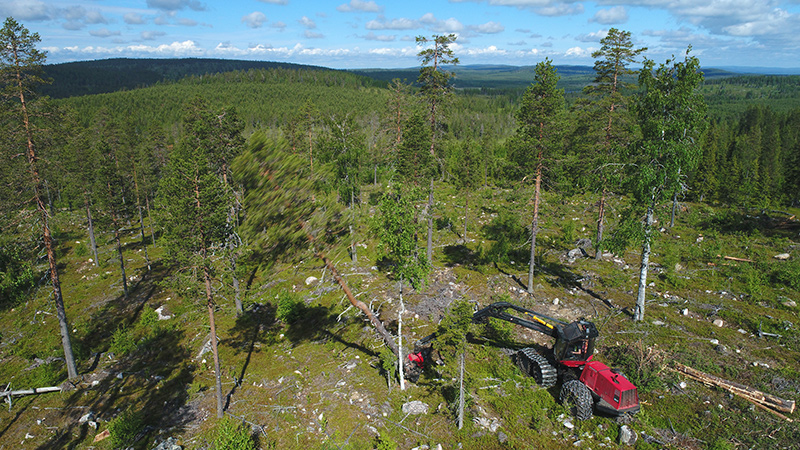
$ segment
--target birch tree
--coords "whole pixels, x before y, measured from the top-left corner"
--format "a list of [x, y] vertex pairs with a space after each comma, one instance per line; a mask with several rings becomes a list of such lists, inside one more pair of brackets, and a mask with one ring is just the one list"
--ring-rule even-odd
[[642, 134], [642, 139], [631, 156], [634, 160], [632, 182], [635, 211], [645, 211], [640, 234], [642, 246], [640, 271], [634, 320], [639, 321], [644, 319], [647, 278], [656, 206], [671, 199], [675, 192], [685, 189], [686, 174], [695, 169], [701, 156], [701, 137], [707, 126], [706, 107], [703, 97], [697, 90], [704, 77], [697, 58], [689, 55], [690, 46], [683, 61], [676, 61], [673, 57], [656, 68], [654, 61], [646, 59], [639, 77], [639, 84], [642, 90], [635, 100], [635, 110]]

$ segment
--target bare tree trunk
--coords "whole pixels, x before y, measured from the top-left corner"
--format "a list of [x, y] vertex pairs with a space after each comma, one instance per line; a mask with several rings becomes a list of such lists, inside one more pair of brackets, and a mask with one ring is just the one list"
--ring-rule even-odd
[[155, 236], [153, 228], [153, 218], [150, 209], [149, 200], [149, 196], [145, 195], [145, 202], [148, 216], [149, 220], [149, 225], [151, 236], [151, 244], [154, 248], [155, 246]]
[[405, 308], [403, 300], [402, 283], [402, 278], [400, 284], [400, 293], [399, 298], [400, 302], [400, 306], [398, 314], [398, 336], [397, 345], [398, 351], [397, 355], [398, 359], [398, 369], [400, 390], [405, 391], [404, 372], [404, 355], [402, 349], [402, 315], [405, 311]]
[[598, 260], [602, 259], [602, 252], [603, 254], [601, 243], [603, 238], [604, 226], [605, 209], [606, 199], [606, 192], [605, 188], [604, 188], [599, 201], [598, 210], [598, 223], [596, 243], [595, 246], [596, 250], [595, 259]]
[[51, 278], [54, 294], [57, 313], [62, 341], [62, 345], [65, 355], [65, 360], [68, 372], [68, 379], [76, 378], [78, 375], [71, 344], [69, 326], [66, 315], [57, 267], [56, 259], [46, 211], [41, 204], [40, 210], [44, 225], [44, 241], [47, 252]]
[[645, 222], [645, 234], [642, 252], [638, 290], [634, 316], [634, 321], [642, 321], [644, 318], [645, 306], [646, 288], [649, 260], [651, 249], [651, 230], [653, 221], [654, 208], [652, 204], [648, 207]]
[[[315, 255], [321, 259], [331, 272], [334, 278], [343, 290], [351, 304], [363, 312], [383, 338], [387, 346], [396, 355], [400, 354], [398, 347], [391, 335], [373, 313], [366, 304], [356, 299], [343, 279], [336, 268], [323, 252], [318, 250]], [[306, 235], [313, 245], [315, 240], [312, 235]]]
[[542, 174], [541, 151], [539, 152], [539, 163], [537, 166], [537, 172], [535, 184], [534, 201], [534, 210], [531, 228], [531, 248], [528, 277], [528, 287], [527, 292], [532, 295], [534, 290], [533, 284], [534, 280], [535, 255], [536, 245], [536, 239], [539, 229], [538, 217], [540, 201], [540, 191]]
[[465, 246], [468, 241], [467, 238], [467, 229], [468, 219], [467, 221], [468, 213], [468, 200], [469, 194], [467, 193], [469, 192], [465, 193], [465, 207], [464, 228], [463, 239]]
[[148, 272], [151, 270], [151, 265], [148, 254], [144, 228], [142, 210], [139, 191], [138, 184], [136, 166], [134, 162], [133, 167], [133, 171], [134, 183], [136, 199], [136, 205], [138, 214], [143, 250]]
[[433, 265], [432, 258], [432, 248], [433, 226], [433, 212], [434, 196], [433, 192], [434, 186], [434, 182], [433, 178], [431, 178], [429, 195], [427, 209], [427, 219], [428, 223], [427, 238], [427, 247], [426, 254], [429, 264]]
[[117, 218], [116, 213], [112, 212], [112, 222], [114, 229], [115, 240], [118, 253], [118, 257], [121, 271], [122, 278], [123, 292], [125, 298], [127, 299], [128, 295], [127, 277], [126, 276], [124, 259], [122, 250], [119, 230], [119, 226]]
[[203, 265], [203, 273], [206, 292], [207, 304], [211, 333], [211, 341], [215, 370], [216, 406], [217, 418], [223, 418], [224, 414], [224, 408], [221, 381], [220, 364], [215, 323], [214, 312], [215, 305], [213, 300], [213, 296], [211, 288], [211, 279], [205, 259], [205, 251], [204, 249]]
[[350, 206], [349, 206], [351, 214], [351, 223], [349, 226], [349, 231], [351, 242], [351, 261], [356, 265], [358, 261], [357, 248], [357, 244], [355, 240], [352, 224], [355, 218], [354, 203], [354, 195], [351, 190]]
[[670, 226], [670, 228], [674, 227], [674, 223], [676, 214], [677, 202], [677, 190], [673, 195], [671, 212], [669, 228]]
[[87, 218], [87, 225], [89, 236], [91, 249], [94, 257], [94, 265], [99, 268], [100, 264], [94, 231], [94, 227], [91, 212], [91, 207], [88, 195], [85, 195], [85, 206]]
[[464, 420], [465, 399], [464, 384], [465, 349], [460, 353], [459, 364], [459, 394], [458, 417], [457, 421], [458, 429], [462, 429]]
[[43, 229], [43, 239], [47, 254], [54, 297], [62, 342], [68, 374], [68, 378], [72, 379], [78, 376], [71, 344], [69, 326], [66, 315], [61, 289], [56, 259], [49, 221], [49, 215], [42, 199], [42, 189], [43, 181], [40, 175], [37, 164], [38, 158], [36, 154], [26, 100], [24, 94], [25, 90], [22, 83], [21, 72], [17, 66], [16, 76], [23, 122], [27, 140], [26, 154], [32, 183], [37, 210], [40, 215]]

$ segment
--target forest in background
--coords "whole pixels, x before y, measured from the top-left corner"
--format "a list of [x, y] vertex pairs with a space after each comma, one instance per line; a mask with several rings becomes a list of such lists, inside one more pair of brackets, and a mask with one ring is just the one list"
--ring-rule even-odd
[[[483, 227], [489, 242], [475, 250], [486, 264], [506, 264], [524, 260], [533, 230], [529, 205], [492, 209], [493, 197], [469, 195], [479, 189], [510, 190], [538, 196], [539, 185], [550, 204], [569, 202], [572, 197], [593, 197], [619, 213], [608, 217], [606, 240], [592, 240], [596, 251], [602, 244], [620, 253], [640, 236], [620, 214], [637, 201], [637, 169], [645, 164], [638, 150], [659, 140], [642, 126], [648, 123], [631, 105], [644, 101], [643, 89], [630, 85], [611, 91], [601, 73], [581, 72], [568, 92], [556, 67], [538, 64], [525, 88], [509, 87], [504, 80], [487, 89], [448, 89], [451, 80], [434, 77], [415, 86], [396, 81], [386, 84], [361, 75], [315, 68], [279, 67], [246, 67], [225, 73], [193, 73], [179, 78], [180, 70], [203, 70], [198, 59], [191, 69], [169, 70], [171, 64], [141, 73], [147, 87], [86, 96], [66, 94], [60, 99], [31, 102], [32, 128], [26, 134], [37, 142], [38, 157], [3, 159], [3, 221], [4, 309], [20, 304], [42, 273], [41, 242], [33, 228], [22, 227], [31, 212], [31, 191], [38, 195], [40, 212], [53, 217], [78, 212], [88, 235], [103, 233], [115, 251], [103, 260], [118, 267], [108, 273], [127, 299], [126, 250], [120, 231], [137, 229], [136, 253], [143, 252], [149, 270], [151, 262], [169, 266], [170, 289], [196, 299], [209, 294], [198, 279], [243, 310], [238, 284], [255, 266], [263, 276], [312, 247], [317, 255], [333, 250], [358, 260], [358, 245], [380, 239], [360, 206], [379, 207], [379, 214], [412, 222], [414, 252], [373, 254], [396, 273], [408, 262], [407, 282], [424, 278], [427, 267], [416, 242], [435, 219], [436, 231], [464, 228], [461, 235], [467, 243], [469, 208], [494, 211], [495, 217]], [[684, 143], [678, 132], [674, 141], [695, 151], [685, 164], [675, 167], [674, 181], [658, 206], [692, 201], [753, 215], [797, 206], [800, 193], [800, 115], [796, 77], [738, 76], [707, 79], [696, 86], [709, 110], [700, 119], [682, 124], [684, 130], [697, 126], [697, 133]], [[437, 210], [429, 198], [444, 191], [464, 200], [463, 225]], [[10, 155], [24, 147], [25, 133], [8, 118], [4, 150]], [[769, 281], [796, 293], [790, 269], [772, 272]], [[22, 177], [31, 161], [38, 162], [41, 183], [31, 186]], [[651, 70], [665, 69], [664, 83], [679, 76], [668, 70], [685, 68], [678, 59]], [[540, 245], [573, 240], [565, 227], [560, 237], [545, 233]], [[188, 191], [198, 193], [192, 199], [209, 206], [197, 212], [183, 202]], [[72, 249], [99, 261], [94, 243]], [[178, 175], [191, 168], [197, 176], [193, 185]], [[645, 217], [644, 209], [630, 208], [633, 223]], [[27, 346], [16, 351], [19, 357], [42, 353]], [[641, 80], [641, 74], [626, 73], [627, 84]], [[265, 173], [274, 173], [278, 181], [258, 179]], [[538, 97], [554, 100], [552, 104], [536, 104]], [[597, 209], [589, 206], [582, 214], [593, 215]], [[737, 227], [737, 223], [720, 223], [720, 227]], [[536, 133], [547, 124], [548, 135]], [[209, 298], [208, 312], [217, 309]], [[422, 216], [406, 213], [425, 210]]]

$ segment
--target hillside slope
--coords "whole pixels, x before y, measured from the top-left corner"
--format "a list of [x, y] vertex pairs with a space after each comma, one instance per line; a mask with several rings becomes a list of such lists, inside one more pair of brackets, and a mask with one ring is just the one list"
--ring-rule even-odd
[[[446, 225], [435, 232], [435, 269], [424, 289], [405, 293], [404, 333], [406, 345], [433, 331], [454, 300], [464, 300], [476, 307], [504, 299], [567, 321], [584, 316], [601, 327], [597, 359], [619, 366], [638, 385], [643, 408], [629, 426], [641, 435], [637, 448], [731, 449], [736, 448], [792, 448], [800, 438], [799, 428], [743, 400], [684, 378], [668, 369], [674, 360], [791, 400], [800, 394], [798, 309], [800, 289], [792, 274], [800, 274], [799, 222], [780, 216], [747, 217], [697, 204], [687, 204], [675, 227], [658, 234], [645, 322], [633, 323], [629, 315], [634, 299], [638, 259], [636, 251], [600, 259], [566, 257], [567, 251], [592, 232], [592, 218], [584, 213], [596, 198], [546, 196], [535, 295], [525, 294], [524, 246], [497, 265], [484, 257], [496, 238], [492, 225], [500, 208], [525, 209], [529, 192], [485, 188], [475, 194], [474, 227], [466, 244]], [[247, 313], [237, 318], [226, 294], [228, 281], [215, 284], [221, 299], [217, 314], [227, 415], [248, 425], [262, 448], [394, 448], [442, 444], [443, 448], [575, 448], [616, 448], [620, 426], [609, 416], [575, 423], [557, 402], [558, 390], [539, 388], [514, 365], [506, 348], [551, 346], [547, 337], [501, 324], [473, 328], [467, 355], [468, 420], [463, 431], [454, 426], [453, 355], [443, 354], [447, 365], [433, 368], [404, 392], [382, 370], [382, 343], [370, 326], [350, 307], [322, 263], [310, 257], [295, 265], [279, 265], [266, 272], [253, 267], [242, 281], [247, 287]], [[203, 306], [160, 283], [168, 275], [158, 262], [147, 272], [135, 228], [126, 231], [124, 241], [133, 293], [124, 299], [110, 241], [103, 235], [102, 267], [95, 267], [86, 256], [81, 219], [64, 210], [57, 215], [65, 297], [78, 351], [81, 379], [67, 392], [15, 398], [10, 408], [0, 410], [0, 447], [113, 449], [111, 438], [93, 444], [96, 435], [120, 422], [134, 430], [127, 445], [148, 450], [171, 436], [186, 448], [208, 448], [214, 437], [213, 365], [207, 352], [208, 332]], [[15, 390], [57, 384], [63, 380], [56, 321], [44, 286], [31, 299], [0, 312], [0, 380]], [[371, 304], [391, 331], [397, 332], [398, 284], [378, 268], [376, 242], [366, 238], [357, 263], [351, 263], [344, 248], [331, 249], [330, 255], [358, 297]], [[461, 221], [462, 201], [450, 187], [440, 185], [436, 196], [443, 199], [440, 224]], [[401, 407], [414, 399], [428, 404], [428, 414], [408, 415]], [[150, 249], [151, 258], [163, 258], [159, 245]], [[372, 206], [364, 205], [363, 218], [375, 212]], [[759, 338], [759, 330], [781, 336]], [[772, 256], [788, 252], [787, 262]], [[382, 191], [373, 185], [364, 196]], [[356, 231], [367, 235], [366, 221]], [[754, 262], [726, 260], [729, 255]]]

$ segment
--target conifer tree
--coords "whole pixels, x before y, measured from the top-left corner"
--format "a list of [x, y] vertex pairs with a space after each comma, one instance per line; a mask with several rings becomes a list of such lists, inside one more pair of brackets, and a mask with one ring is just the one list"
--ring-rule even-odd
[[12, 125], [8, 140], [14, 144], [1, 150], [6, 154], [3, 159], [13, 159], [24, 158], [25, 165], [24, 179], [20, 181], [20, 187], [32, 193], [29, 198], [33, 201], [42, 229], [42, 238], [48, 261], [49, 271], [48, 275], [51, 281], [68, 376], [71, 379], [78, 376], [71, 343], [70, 330], [63, 299], [54, 242], [50, 225], [50, 216], [45, 201], [45, 191], [46, 181], [42, 176], [43, 149], [37, 146], [37, 122], [40, 118], [34, 113], [37, 107], [36, 92], [38, 87], [46, 82], [41, 75], [42, 66], [46, 60], [46, 53], [35, 48], [40, 39], [38, 33], [32, 33], [11, 17], [7, 17], [0, 32], [0, 86], [2, 94], [3, 114]]
[[557, 89], [558, 74], [551, 60], [547, 59], [536, 66], [534, 82], [526, 91], [522, 99], [520, 109], [517, 114], [518, 131], [516, 135], [517, 159], [525, 168], [530, 167], [534, 172], [534, 183], [533, 216], [531, 224], [531, 247], [528, 278], [528, 293], [533, 293], [533, 285], [535, 261], [536, 239], [539, 229], [539, 212], [541, 196], [541, 186], [545, 160], [560, 149], [562, 137], [562, 122], [565, 103], [563, 89]]
[[602, 45], [600, 49], [592, 53], [592, 58], [597, 58], [594, 65], [596, 76], [593, 83], [585, 88], [584, 92], [592, 96], [599, 97], [595, 105], [601, 112], [599, 119], [603, 126], [601, 141], [596, 143], [594, 168], [597, 172], [601, 194], [598, 204], [598, 214], [595, 258], [599, 260], [602, 256], [602, 244], [604, 229], [606, 205], [610, 179], [613, 175], [617, 155], [620, 150], [630, 144], [634, 136], [632, 122], [628, 117], [627, 105], [629, 100], [623, 95], [625, 90], [636, 86], [629, 82], [624, 79], [636, 72], [628, 68], [631, 63], [635, 63], [638, 55], [648, 49], [644, 47], [635, 49], [629, 32], [611, 28], [606, 36], [600, 41]]
[[[452, 93], [452, 87], [449, 82], [453, 76], [452, 72], [445, 70], [443, 66], [459, 64], [459, 60], [450, 47], [456, 41], [457, 36], [453, 34], [448, 35], [435, 35], [430, 39], [423, 36], [417, 36], [416, 41], [418, 46], [432, 44], [432, 47], [421, 50], [418, 54], [422, 65], [417, 82], [421, 85], [420, 93], [428, 108], [428, 119], [431, 131], [430, 138], [430, 155], [436, 161], [436, 143], [442, 106]], [[433, 216], [434, 198], [433, 192], [434, 180], [431, 176], [427, 210], [428, 229], [427, 242], [427, 261], [432, 261]]]
[[197, 101], [188, 107], [186, 113], [185, 134], [170, 156], [169, 162], [159, 188], [160, 222], [164, 229], [163, 239], [167, 253], [167, 260], [175, 265], [175, 276], [187, 283], [192, 295], [202, 296], [205, 300], [211, 331], [210, 340], [213, 354], [216, 386], [217, 418], [223, 418], [223, 400], [215, 317], [216, 303], [211, 283], [217, 274], [212, 259], [212, 253], [230, 234], [229, 212], [232, 201], [220, 173], [219, 154], [225, 150], [214, 146], [213, 133], [203, 133], [214, 129], [216, 116], [211, 114], [203, 102]]

